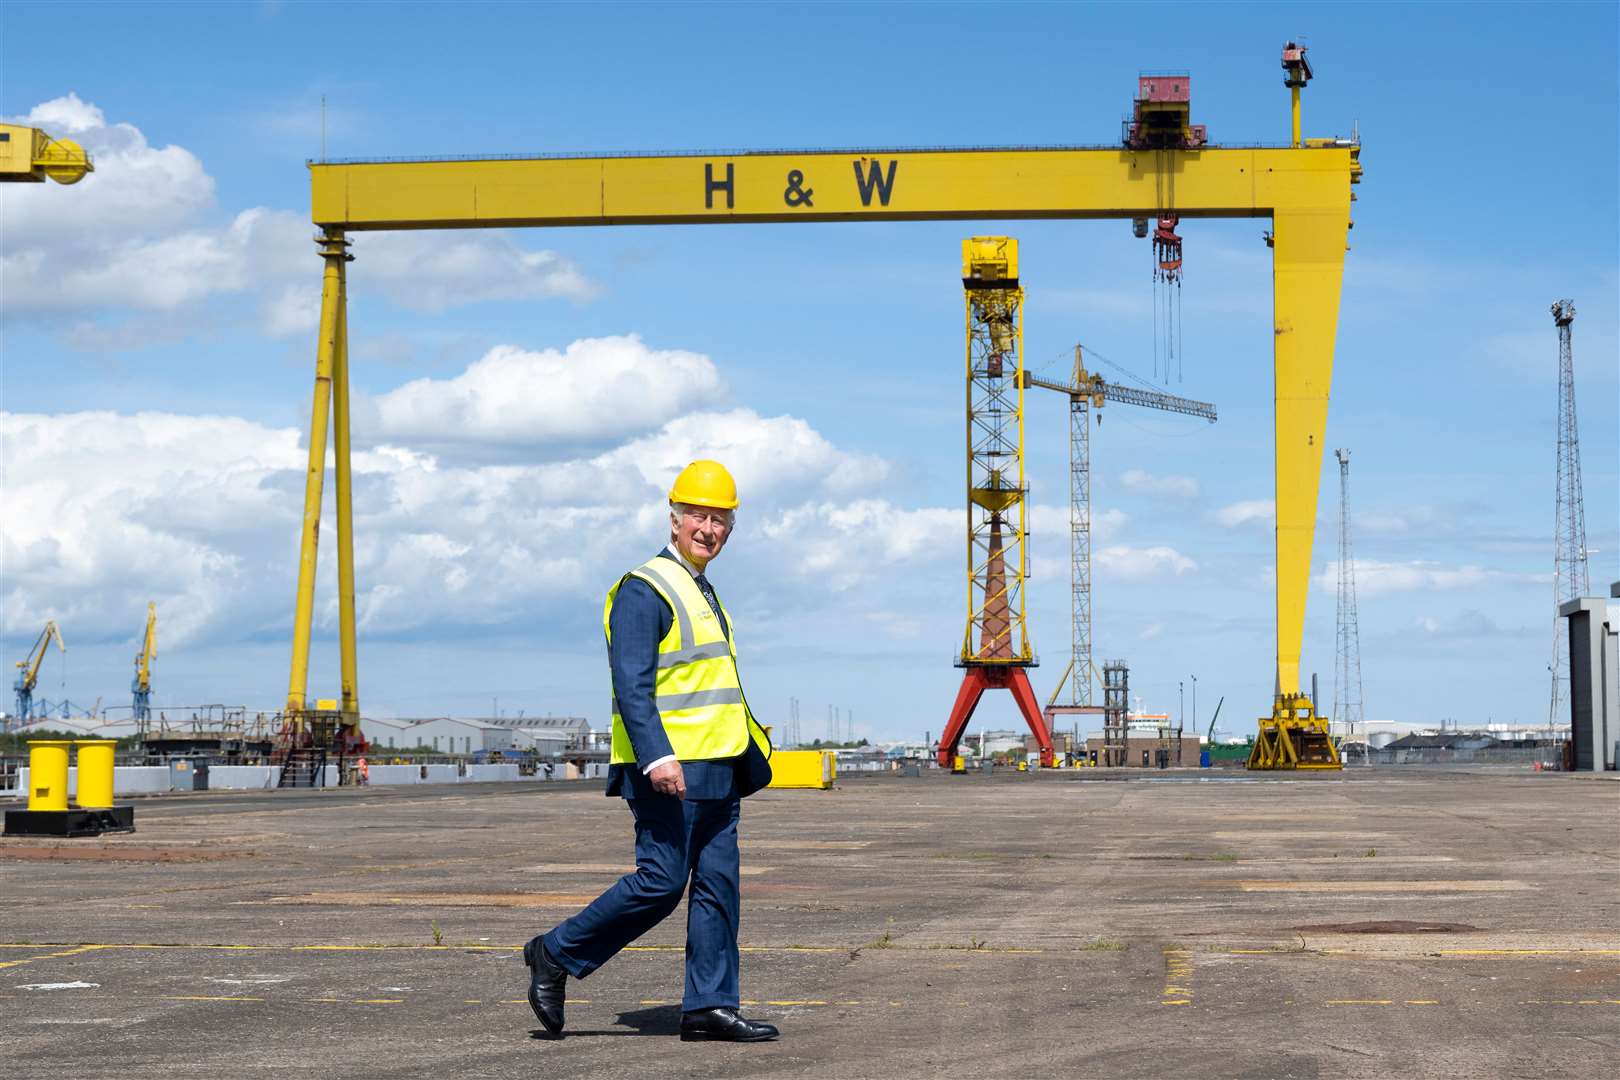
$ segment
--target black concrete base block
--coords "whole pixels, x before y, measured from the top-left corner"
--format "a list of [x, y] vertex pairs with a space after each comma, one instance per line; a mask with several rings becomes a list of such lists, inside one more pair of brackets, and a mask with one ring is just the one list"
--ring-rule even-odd
[[135, 832], [133, 806], [115, 806], [101, 809], [74, 809], [54, 811], [26, 810], [6, 810], [4, 821], [4, 835], [11, 836], [21, 835], [67, 837], [94, 836], [109, 832]]

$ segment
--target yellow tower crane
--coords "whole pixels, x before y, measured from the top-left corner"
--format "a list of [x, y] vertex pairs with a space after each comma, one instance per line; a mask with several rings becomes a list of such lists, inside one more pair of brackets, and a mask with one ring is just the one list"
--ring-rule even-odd
[[[1108, 381], [1085, 367], [1083, 346], [1075, 344], [1071, 381], [1062, 384], [1024, 372], [1022, 380], [1024, 387], [1038, 387], [1066, 395], [1070, 404], [1071, 646], [1070, 664], [1058, 681], [1045, 709], [1049, 729], [1056, 712], [1086, 713], [1103, 711], [1092, 702], [1092, 681], [1095, 670], [1092, 655], [1092, 629], [1090, 451], [1090, 414], [1109, 401], [1199, 417], [1214, 423], [1217, 418], [1215, 405], [1147, 389]], [[1071, 692], [1068, 706], [1055, 705], [1067, 682]]]
[[25, 724], [33, 719], [33, 691], [36, 687], [41, 666], [53, 639], [60, 652], [66, 653], [65, 641], [53, 619], [47, 622], [39, 637], [24, 659], [15, 663], [20, 672], [14, 685], [15, 695], [15, 707], [14, 724]]
[[[1282, 740], [1315, 725], [1314, 705], [1300, 687], [1300, 659], [1327, 409], [1353, 188], [1362, 178], [1358, 140], [1294, 137], [1281, 145], [1228, 147], [1208, 141], [1206, 126], [1190, 124], [1190, 87], [1177, 82], [1174, 106], [1153, 115], [1152, 140], [1097, 147], [823, 150], [451, 159], [326, 160], [310, 162], [312, 216], [325, 266], [287, 709], [290, 717], [304, 716], [318, 534], [329, 416], [336, 445], [338, 572], [344, 726], [357, 723], [345, 278], [350, 232], [387, 230], [1012, 219], [1269, 219], [1273, 304], [1276, 531], [1276, 655], [1272, 712], [1260, 726]], [[1296, 91], [1310, 74], [1299, 56], [1284, 56], [1285, 85]]]

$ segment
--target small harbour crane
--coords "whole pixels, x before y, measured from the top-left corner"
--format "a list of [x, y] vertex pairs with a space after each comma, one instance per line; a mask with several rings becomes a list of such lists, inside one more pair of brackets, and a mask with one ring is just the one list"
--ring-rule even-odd
[[25, 724], [34, 718], [33, 693], [38, 681], [39, 671], [50, 644], [53, 640], [61, 652], [66, 653], [65, 643], [55, 621], [48, 621], [36, 642], [25, 658], [15, 663], [19, 671], [14, 687], [15, 693], [15, 715], [12, 722], [18, 725]]
[[142, 726], [149, 720], [151, 687], [150, 683], [151, 667], [156, 652], [157, 621], [154, 602], [149, 602], [145, 633], [142, 648], [134, 657], [135, 676], [132, 684], [133, 704], [133, 716], [137, 726]]

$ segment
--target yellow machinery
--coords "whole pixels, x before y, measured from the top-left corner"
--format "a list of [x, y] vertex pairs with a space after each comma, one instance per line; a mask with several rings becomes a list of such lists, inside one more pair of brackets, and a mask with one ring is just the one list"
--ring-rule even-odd
[[65, 642], [55, 622], [49, 620], [26, 657], [15, 664], [19, 671], [14, 687], [15, 693], [15, 706], [13, 724], [24, 725], [34, 718], [32, 694], [37, 684], [41, 665], [50, 645], [53, 640], [62, 654], [66, 652]]
[[94, 170], [94, 164], [80, 145], [70, 139], [55, 139], [39, 129], [15, 124], [0, 124], [0, 182], [28, 182], [43, 183], [48, 179], [64, 185], [76, 184]]
[[[311, 162], [312, 214], [325, 267], [288, 706], [295, 717], [304, 707], [328, 413], [333, 414], [336, 460], [343, 717], [357, 719], [345, 292], [348, 232], [371, 230], [909, 220], [1269, 218], [1273, 271], [1274, 409], [1276, 524], [1276, 657], [1272, 725], [1281, 735], [1318, 722], [1300, 687], [1300, 655], [1338, 312], [1354, 185], [1361, 179], [1360, 144], [1340, 139], [1293, 139], [1283, 146], [1230, 148], [1208, 144], [1195, 124], [1156, 145], [1139, 147], [806, 151], [717, 154]], [[1296, 92], [1309, 73], [1284, 56], [1285, 84]]]
[[135, 675], [132, 683], [133, 717], [136, 723], [142, 730], [150, 715], [151, 667], [155, 656], [157, 623], [154, 602], [149, 602], [148, 614], [142, 648], [134, 658]]

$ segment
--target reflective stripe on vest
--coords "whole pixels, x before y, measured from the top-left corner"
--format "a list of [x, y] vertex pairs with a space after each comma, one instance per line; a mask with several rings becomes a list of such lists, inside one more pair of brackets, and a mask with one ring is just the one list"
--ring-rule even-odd
[[[738, 757], [745, 752], [751, 737], [769, 757], [770, 741], [748, 710], [736, 669], [734, 644], [727, 639], [720, 620], [689, 574], [680, 564], [659, 556], [626, 575], [609, 590], [604, 607], [604, 629], [611, 647], [611, 609], [618, 590], [629, 576], [642, 580], [670, 605], [673, 617], [670, 628], [658, 645], [655, 703], [674, 754], [681, 760], [714, 760]], [[612, 706], [612, 763], [634, 763], [634, 751], [615, 699]], [[721, 611], [726, 626], [735, 626], [722, 604]]]

